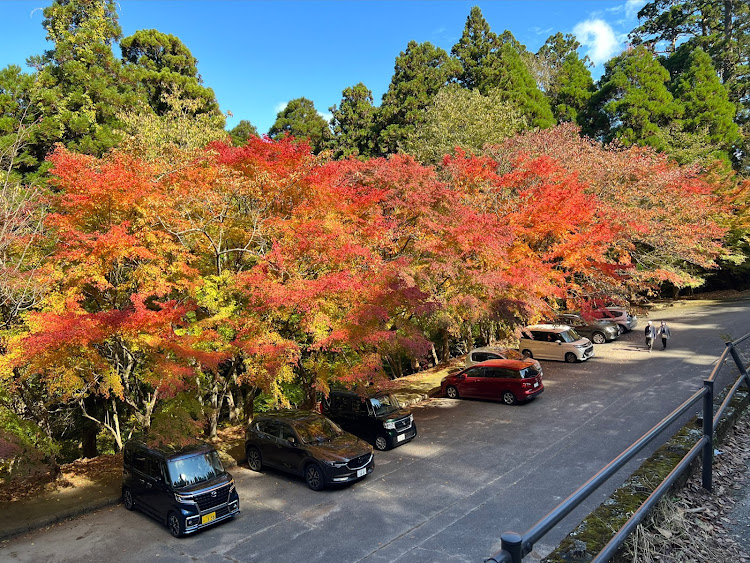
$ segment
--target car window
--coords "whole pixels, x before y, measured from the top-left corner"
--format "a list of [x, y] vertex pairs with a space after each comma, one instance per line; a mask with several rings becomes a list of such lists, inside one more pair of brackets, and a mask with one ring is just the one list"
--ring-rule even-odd
[[257, 423], [256, 427], [258, 431], [264, 434], [275, 438], [279, 436], [279, 423], [275, 421], [269, 420], [264, 420]]
[[293, 438], [296, 443], [297, 440], [297, 436], [289, 425], [285, 424], [280, 424], [280, 432], [279, 436], [281, 440], [289, 442], [289, 438]]
[[159, 460], [152, 456], [148, 456], [146, 462], [146, 474], [150, 477], [157, 479], [162, 479], [162, 472]]
[[400, 406], [397, 400], [392, 395], [388, 394], [389, 395], [381, 395], [377, 397], [370, 398], [368, 401], [370, 407], [376, 416], [386, 414], [398, 410]]
[[194, 455], [187, 457], [169, 461], [167, 465], [169, 476], [174, 487], [179, 488], [211, 480], [224, 473], [224, 468], [215, 449], [207, 452]]
[[347, 412], [351, 410], [352, 402], [351, 396], [336, 395], [332, 397], [331, 404], [331, 409], [335, 412]]
[[136, 451], [133, 456], [132, 463], [133, 469], [137, 470], [143, 473], [147, 473], [147, 460], [146, 456], [144, 452]]
[[484, 352], [474, 352], [471, 357], [473, 362], [479, 363], [480, 362], [486, 361], [488, 355]]
[[561, 340], [565, 342], [574, 342], [577, 340], [581, 339], [581, 337], [575, 330], [571, 328], [570, 330], [560, 333]]
[[520, 378], [531, 378], [535, 377], [539, 375], [539, 372], [534, 366], [523, 369], [519, 373]]
[[468, 377], [484, 377], [484, 368], [482, 367], [476, 366], [470, 368], [463, 373]]

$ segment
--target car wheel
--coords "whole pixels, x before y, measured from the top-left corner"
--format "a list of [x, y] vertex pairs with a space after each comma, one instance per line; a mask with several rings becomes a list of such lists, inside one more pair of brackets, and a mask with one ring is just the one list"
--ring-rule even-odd
[[261, 471], [262, 467], [262, 456], [260, 451], [255, 447], [249, 447], [246, 452], [247, 462], [250, 469], [254, 471]]
[[517, 402], [516, 399], [515, 395], [510, 391], [505, 391], [502, 396], [502, 398], [503, 402], [507, 405], [513, 405]]
[[446, 389], [446, 396], [451, 399], [457, 399], [459, 398], [459, 394], [457, 388], [453, 386], [448, 386]]
[[565, 361], [569, 363], [574, 363], [578, 360], [575, 354], [571, 352], [569, 352], [565, 354]]
[[621, 325], [619, 323], [617, 326], [618, 330], [618, 334], [621, 335], [625, 333], [626, 332], [625, 328]]
[[122, 494], [122, 499], [124, 507], [129, 511], [134, 509], [134, 499], [131, 490], [127, 488], [124, 488]]
[[592, 341], [596, 344], [602, 344], [606, 342], [606, 338], [604, 334], [600, 332], [594, 332], [592, 336]]
[[309, 463], [305, 469], [305, 479], [309, 488], [315, 491], [323, 489], [325, 484], [323, 474], [321, 469], [316, 463]]
[[527, 358], [533, 358], [533, 355], [531, 351], [527, 349], [524, 349], [521, 354]]
[[182, 521], [179, 517], [175, 512], [170, 512], [168, 516], [168, 527], [171, 534], [176, 538], [181, 537], [184, 533], [184, 527]]
[[383, 451], [388, 449], [388, 441], [385, 435], [378, 435], [375, 440], [374, 445], [377, 450]]

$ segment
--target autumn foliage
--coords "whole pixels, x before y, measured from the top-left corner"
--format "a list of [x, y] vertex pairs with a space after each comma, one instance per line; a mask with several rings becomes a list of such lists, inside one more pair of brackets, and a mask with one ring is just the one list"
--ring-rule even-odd
[[116, 151], [98, 159], [58, 149], [53, 155], [45, 234], [47, 292], [43, 304], [25, 317], [25, 329], [14, 333], [0, 367], [9, 389], [30, 377], [41, 378], [51, 400], [79, 405], [85, 416], [105, 426], [120, 444], [126, 428], [147, 429], [161, 402], [184, 390], [194, 394], [206, 414], [208, 432], [214, 433], [221, 408], [247, 414], [258, 391], [282, 405], [289, 401], [288, 386], [297, 385], [303, 393], [295, 402], [309, 405], [333, 383], [382, 382], [422, 362], [447, 359], [451, 342], [511, 336], [519, 324], [543, 318], [554, 309], [629, 299], [667, 281], [679, 287], [696, 283], [693, 267], [711, 268], [725, 252], [722, 242], [729, 210], [703, 176], [644, 149], [605, 148], [579, 137], [576, 129], [565, 126], [520, 136], [479, 156], [458, 152], [431, 168], [403, 154], [386, 159], [329, 161], [290, 138], [275, 141], [253, 137], [242, 147], [216, 143], [203, 152], [147, 161]]

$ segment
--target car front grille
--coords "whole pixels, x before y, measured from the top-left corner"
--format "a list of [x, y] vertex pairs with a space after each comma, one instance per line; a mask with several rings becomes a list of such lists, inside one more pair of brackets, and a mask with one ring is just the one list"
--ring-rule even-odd
[[395, 429], [398, 431], [402, 431], [405, 429], [409, 428], [411, 425], [411, 416], [409, 416], [396, 421], [395, 422]]
[[359, 456], [351, 460], [347, 463], [347, 467], [351, 470], [355, 470], [360, 469], [368, 464], [372, 458], [372, 454], [369, 453], [364, 455]]
[[195, 496], [195, 500], [198, 505], [201, 512], [209, 510], [213, 508], [227, 503], [230, 489], [230, 485], [226, 485]]
[[585, 349], [584, 355], [587, 357], [592, 356], [594, 352], [594, 350], [593, 346], [590, 347]]

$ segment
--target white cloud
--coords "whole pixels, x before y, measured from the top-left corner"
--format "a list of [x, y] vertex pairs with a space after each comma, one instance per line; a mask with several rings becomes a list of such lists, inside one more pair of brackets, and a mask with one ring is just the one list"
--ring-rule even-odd
[[577, 24], [573, 31], [576, 37], [583, 46], [587, 48], [586, 53], [594, 64], [597, 65], [605, 62], [618, 53], [622, 48], [622, 42], [617, 36], [611, 26], [605, 21], [598, 19], [591, 19]]
[[288, 105], [288, 101], [284, 101], [276, 104], [274, 108], [274, 112], [277, 114], [284, 110], [287, 106]]
[[330, 123], [333, 117], [332, 113], [328, 112], [318, 112], [321, 117], [326, 120], [326, 122]]
[[625, 13], [628, 18], [637, 18], [637, 14], [640, 9], [646, 4], [646, 0], [627, 0], [625, 6]]

